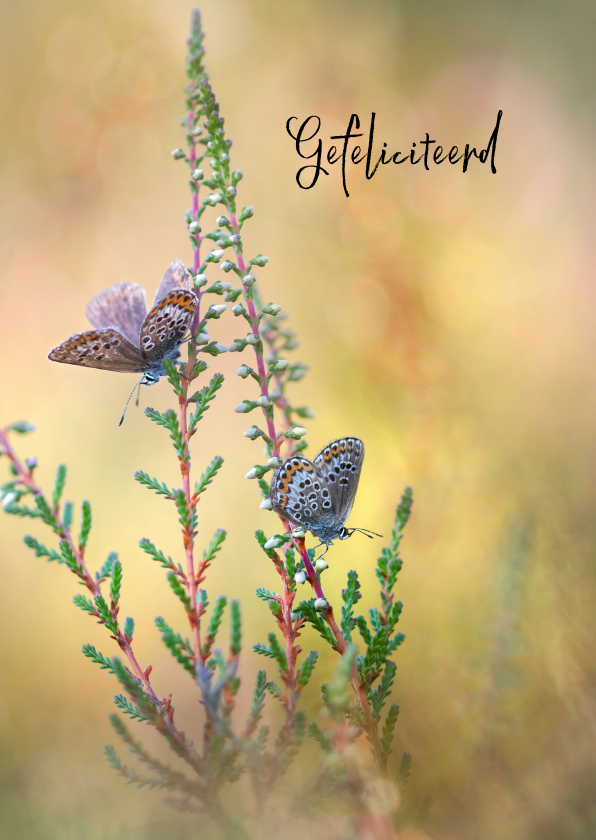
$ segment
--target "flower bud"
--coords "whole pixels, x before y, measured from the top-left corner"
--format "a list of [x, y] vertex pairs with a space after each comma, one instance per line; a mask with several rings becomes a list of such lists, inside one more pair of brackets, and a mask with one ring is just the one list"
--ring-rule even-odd
[[278, 547], [282, 544], [282, 540], [278, 537], [272, 537], [265, 543], [264, 548], [267, 549], [273, 549]]
[[201, 232], [201, 228], [198, 222], [194, 221], [188, 225], [188, 229], [191, 234], [197, 234]]
[[251, 345], [254, 346], [259, 342], [259, 337], [253, 333], [249, 333], [246, 339], [246, 343]]
[[2, 504], [4, 509], [8, 508], [11, 504], [17, 500], [18, 496], [16, 493], [10, 492], [3, 497]]
[[[219, 318], [227, 308], [227, 304], [217, 304], [210, 306], [208, 312], [216, 313], [213, 317]], [[209, 313], [206, 313], [206, 317], [207, 315]]]
[[241, 170], [237, 168], [232, 174], [232, 182], [234, 183], [238, 183], [243, 178], [243, 174]]
[[321, 572], [328, 568], [328, 565], [324, 559], [320, 558], [315, 563], [315, 569], [320, 572]]
[[213, 261], [218, 262], [225, 255], [225, 251], [220, 249], [215, 249], [210, 252], [209, 256], [211, 257]]
[[257, 400], [257, 405], [258, 405], [263, 408], [267, 408], [270, 405], [271, 401], [270, 401], [269, 397], [265, 396], [266, 395], [261, 395]]
[[307, 430], [303, 427], [298, 426], [294, 426], [290, 431], [291, 431], [292, 437], [299, 438], [303, 437], [306, 433], [307, 435]]
[[269, 257], [262, 255], [260, 255], [252, 260], [251, 259], [251, 264], [254, 264], [260, 267], [264, 267], [269, 261]]
[[252, 373], [252, 369], [248, 366], [246, 364], [242, 364], [235, 373], [242, 378], [245, 379]]
[[234, 408], [234, 412], [239, 413], [247, 413], [251, 411], [254, 405], [249, 401], [245, 400], [238, 405]]
[[215, 348], [217, 352], [218, 355], [223, 353], [228, 352], [228, 347], [220, 343], [216, 343]]
[[26, 465], [30, 471], [37, 467], [37, 462], [38, 464], [37, 458], [33, 456], [26, 458]]
[[244, 207], [240, 215], [240, 221], [243, 221], [247, 219], [252, 217], [254, 214], [254, 207], [252, 206], [248, 206]]
[[204, 287], [207, 283], [208, 279], [206, 274], [198, 274], [195, 278], [195, 286], [198, 288]]
[[273, 456], [269, 458], [267, 463], [270, 468], [275, 469], [281, 465], [282, 461], [279, 457]]
[[290, 615], [291, 619], [294, 623], [296, 621], [300, 618], [300, 614], [297, 612], [292, 611]]
[[235, 197], [237, 193], [236, 188], [232, 186], [231, 186], [226, 189], [226, 195], [229, 197]]
[[260, 505], [260, 509], [271, 511], [272, 509], [272, 505], [271, 500], [267, 498], [262, 501]]
[[[235, 268], [235, 263], [229, 260], [226, 260], [222, 263], [221, 263], [220, 267], [223, 271], [227, 273], [234, 268]], [[228, 284], [228, 287], [231, 288], [232, 284]]]
[[258, 474], [258, 470], [257, 469], [253, 467], [245, 476], [246, 479], [252, 479], [256, 478]]
[[232, 312], [235, 316], [239, 316], [245, 313], [246, 311], [243, 305], [241, 304], [236, 304], [231, 307]]
[[216, 222], [219, 228], [220, 227], [229, 227], [230, 223], [226, 216], [220, 215], [222, 216], [217, 217]]
[[234, 245], [238, 244], [241, 240], [241, 238], [240, 234], [232, 234], [229, 238], [229, 240], [228, 240], [230, 244]]
[[227, 292], [228, 291], [232, 288], [232, 283], [226, 282], [221, 282], [219, 285], [222, 290]]
[[304, 584], [306, 580], [306, 573], [303, 571], [298, 571], [294, 576], [294, 581], [298, 584]]
[[208, 333], [206, 332], [201, 332], [197, 335], [196, 340], [196, 344], [199, 345], [205, 345], [209, 343], [210, 342], [210, 338]]
[[315, 609], [319, 611], [327, 608], [327, 601], [323, 598], [317, 598], [314, 603]]
[[300, 527], [296, 528], [292, 531], [292, 537], [296, 538], [297, 539], [304, 539], [306, 535], [306, 533], [304, 529]]
[[183, 159], [185, 158], [185, 154], [183, 150], [180, 148], [176, 148], [171, 152], [171, 156], [176, 160]]
[[230, 159], [228, 154], [226, 153], [222, 153], [220, 156], [220, 160], [223, 162], [229, 162]]
[[203, 128], [199, 125], [194, 125], [190, 130], [190, 134], [195, 137], [200, 136], [203, 132]]
[[253, 425], [244, 431], [243, 435], [249, 439], [254, 440], [258, 437], [262, 435], [262, 431], [257, 427]]
[[256, 282], [256, 278], [251, 274], [250, 273], [246, 275], [245, 275], [243, 279], [243, 282], [245, 286], [250, 287]]
[[278, 359], [271, 362], [270, 366], [270, 370], [275, 371], [281, 372], [286, 370], [290, 366], [290, 361], [282, 359]]
[[274, 316], [278, 314], [282, 309], [282, 305], [273, 304], [269, 304], [269, 305], [265, 307], [263, 311], [266, 311], [266, 313], [271, 315]]
[[197, 168], [191, 171], [191, 178], [196, 181], [198, 181], [202, 180], [204, 176], [204, 172], [203, 169]]

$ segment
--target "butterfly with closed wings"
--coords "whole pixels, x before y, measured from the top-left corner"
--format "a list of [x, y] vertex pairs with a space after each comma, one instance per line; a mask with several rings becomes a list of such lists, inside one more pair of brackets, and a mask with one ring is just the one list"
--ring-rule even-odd
[[346, 528], [345, 523], [352, 509], [359, 481], [364, 455], [364, 444], [359, 438], [345, 437], [331, 442], [319, 452], [312, 462], [298, 453], [289, 458], [278, 467], [271, 483], [270, 498], [273, 509], [286, 520], [310, 531], [328, 549], [335, 539], [345, 540], [357, 531], [370, 537], [379, 535], [362, 528]]

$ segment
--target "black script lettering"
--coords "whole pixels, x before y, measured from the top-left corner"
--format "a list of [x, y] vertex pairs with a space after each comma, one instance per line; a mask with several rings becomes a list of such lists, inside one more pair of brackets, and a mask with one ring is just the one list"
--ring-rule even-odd
[[358, 116], [352, 113], [347, 130], [345, 135], [331, 136], [331, 139], [344, 139], [344, 145], [342, 155], [342, 175], [344, 192], [347, 198], [349, 195], [346, 182], [346, 161], [347, 145], [350, 138], [363, 136], [362, 133], [352, 134], [352, 127], [355, 121], [357, 130], [360, 128], [360, 122]]
[[364, 154], [362, 157], [358, 157], [361, 151], [361, 147], [360, 146], [356, 146], [352, 151], [351, 156], [352, 163], [356, 164], [356, 165], [360, 163], [364, 158]]
[[489, 149], [491, 152], [491, 170], [494, 175], [497, 171], [495, 165], [495, 157], [497, 140], [500, 123], [503, 112], [499, 110], [495, 127], [488, 144], [487, 148], [480, 152], [479, 158], [482, 163], [485, 163], [488, 157]]
[[370, 174], [370, 167], [372, 151], [374, 132], [374, 127], [376, 114], [373, 111], [371, 114], [371, 120], [369, 134], [369, 140], [367, 153], [366, 170], [366, 179], [369, 180], [373, 177], [377, 170], [380, 160], [376, 163], [374, 170]]
[[429, 134], [427, 131], [425, 140], [420, 142], [425, 145], [424, 160], [425, 169], [429, 172], [428, 160], [429, 148], [429, 144], [437, 142], [429, 139]]
[[328, 163], [332, 165], [340, 159], [341, 155], [333, 159], [332, 160], [333, 155], [337, 152], [337, 147], [335, 146], [331, 146], [328, 151], [327, 154], [327, 159]]
[[446, 158], [447, 160], [447, 155], [441, 159], [441, 155], [443, 151], [443, 146], [437, 146], [434, 151], [433, 156], [433, 160], [435, 164], [441, 164]]
[[469, 144], [466, 144], [464, 155], [464, 159], [463, 170], [464, 174], [467, 170], [469, 161], [472, 155], [476, 156], [478, 159], [478, 155], [474, 147], [470, 152], [469, 148]]
[[457, 146], [453, 146], [450, 151], [448, 156], [449, 160], [450, 163], [454, 164], [460, 161], [463, 155], [462, 155], [458, 158], [454, 159], [458, 152], [458, 148]]
[[400, 164], [405, 162], [409, 160], [409, 155], [407, 155], [400, 160], [397, 160], [399, 153], [400, 155], [399, 151], [393, 155], [392, 160], [394, 164]]
[[416, 142], [411, 143], [413, 147], [410, 153], [410, 161], [412, 164], [416, 164], [420, 162], [424, 157], [424, 153], [416, 160], [414, 160]]
[[[309, 155], [303, 154], [301, 150], [301, 143], [310, 141], [315, 137], [319, 130], [322, 122], [318, 116], [312, 115], [301, 124], [301, 126], [295, 136], [290, 129], [290, 123], [298, 117], [292, 117], [287, 120], [286, 127], [287, 132], [296, 142], [296, 150], [301, 158], [305, 159], [309, 159], [316, 156], [317, 164], [308, 165], [299, 169], [296, 175], [296, 180], [299, 186], [303, 189], [311, 189], [316, 183], [321, 171], [326, 175], [330, 174], [321, 166], [322, 146], [322, 141], [319, 139], [317, 143], [317, 147], [313, 153]], [[314, 168], [313, 179], [310, 185], [303, 185], [300, 179], [301, 173], [310, 168]], [[314, 132], [308, 137], [303, 137], [306, 128], [311, 119], [317, 119], [317, 126]]]

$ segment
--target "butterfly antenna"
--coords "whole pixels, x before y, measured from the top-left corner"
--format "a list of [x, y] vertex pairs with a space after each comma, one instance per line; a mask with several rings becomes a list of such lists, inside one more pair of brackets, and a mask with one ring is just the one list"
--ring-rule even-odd
[[[145, 375], [136, 383], [131, 392], [126, 402], [123, 413], [118, 425], [121, 426], [124, 420], [127, 408], [137, 386], [139, 387], [139, 395], [140, 393], [140, 387], [143, 383], [145, 379]], [[139, 398], [138, 394], [136, 404], [138, 407]]]
[[381, 537], [383, 536], [374, 532], [367, 530], [369, 529], [358, 528], [355, 528], [351, 529], [352, 533], [357, 532], [359, 532], [372, 539], [374, 537], [372, 536]]

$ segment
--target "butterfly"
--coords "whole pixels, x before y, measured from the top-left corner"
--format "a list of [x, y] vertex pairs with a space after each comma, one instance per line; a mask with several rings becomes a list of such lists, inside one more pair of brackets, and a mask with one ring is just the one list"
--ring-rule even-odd
[[300, 454], [293, 455], [278, 467], [271, 482], [270, 499], [274, 510], [285, 519], [310, 531], [328, 549], [334, 539], [348, 539], [356, 530], [370, 536], [375, 533], [359, 528], [346, 528], [345, 523], [352, 509], [359, 481], [364, 455], [364, 444], [359, 438], [345, 437], [331, 442], [321, 450], [312, 462]]

